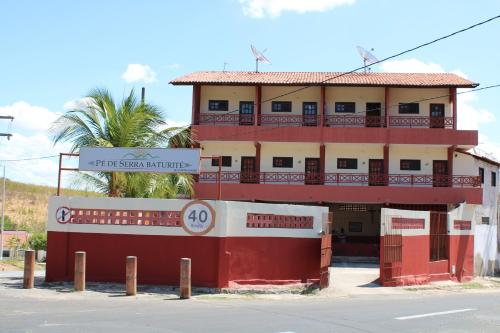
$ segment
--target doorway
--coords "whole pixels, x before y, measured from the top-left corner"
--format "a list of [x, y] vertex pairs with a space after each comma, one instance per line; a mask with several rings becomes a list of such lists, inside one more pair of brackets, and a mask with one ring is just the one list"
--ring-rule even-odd
[[241, 164], [240, 183], [257, 183], [258, 175], [256, 175], [256, 158], [254, 157], [250, 157], [245, 156], [241, 157]]
[[308, 185], [312, 185], [319, 184], [321, 183], [320, 164], [320, 159], [318, 158], [305, 158], [305, 184]]
[[250, 101], [240, 101], [239, 106], [239, 125], [247, 126], [252, 125], [253, 125], [254, 121], [253, 117], [254, 109], [254, 102]]
[[444, 104], [430, 104], [430, 128], [444, 128], [445, 126], [445, 108]]
[[433, 187], [448, 187], [449, 183], [448, 174], [448, 161], [446, 160], [434, 160], [433, 163]]
[[317, 126], [317, 103], [315, 102], [303, 102], [303, 120], [302, 125], [305, 126]]
[[382, 159], [369, 159], [369, 171], [368, 180], [369, 186], [383, 186], [385, 185], [384, 176], [384, 160]]
[[381, 103], [366, 103], [366, 119], [365, 126], [368, 127], [381, 127]]

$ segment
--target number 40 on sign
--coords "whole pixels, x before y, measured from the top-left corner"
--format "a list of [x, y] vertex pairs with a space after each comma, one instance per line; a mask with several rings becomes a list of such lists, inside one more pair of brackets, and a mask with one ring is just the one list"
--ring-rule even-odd
[[215, 225], [215, 211], [211, 205], [204, 201], [194, 201], [187, 204], [183, 209], [181, 213], [182, 226], [185, 231], [192, 235], [203, 235], [208, 233]]

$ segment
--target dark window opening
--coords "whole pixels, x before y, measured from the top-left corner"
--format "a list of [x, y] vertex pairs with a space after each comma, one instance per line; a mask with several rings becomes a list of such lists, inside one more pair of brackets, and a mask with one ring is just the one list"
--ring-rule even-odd
[[496, 185], [496, 172], [491, 172], [491, 186], [495, 187]]
[[351, 232], [362, 232], [362, 223], [360, 222], [349, 222], [348, 227], [348, 231]]
[[479, 168], [479, 174], [481, 182], [481, 184], [484, 184], [484, 168], [480, 167]]
[[421, 162], [420, 160], [402, 159], [400, 161], [400, 170], [421, 170]]
[[337, 161], [337, 168], [340, 169], [357, 169], [357, 159], [349, 158], [338, 158]]
[[419, 114], [419, 104], [417, 103], [399, 103], [399, 114]]
[[355, 113], [355, 102], [336, 102], [335, 105], [335, 112], [338, 113]]
[[209, 111], [228, 111], [228, 101], [226, 100], [209, 100]]
[[292, 102], [288, 101], [273, 101], [272, 104], [272, 112], [291, 112], [292, 110]]
[[293, 166], [293, 157], [273, 157], [273, 167], [276, 168], [292, 168]]
[[[232, 165], [232, 156], [222, 156], [222, 167], [231, 167]], [[219, 160], [218, 158], [213, 158], [212, 161], [211, 165], [218, 168]]]

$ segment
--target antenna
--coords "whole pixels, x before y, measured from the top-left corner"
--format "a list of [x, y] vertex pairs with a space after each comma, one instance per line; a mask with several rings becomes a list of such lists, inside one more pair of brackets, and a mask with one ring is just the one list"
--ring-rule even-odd
[[[368, 66], [374, 63], [378, 62], [378, 59], [371, 53], [362, 47], [360, 46], [358, 46], [356, 47], [358, 52], [363, 59], [364, 67], [364, 73], [366, 73], [368, 68], [367, 66]], [[370, 51], [374, 51], [373, 47]]]
[[229, 63], [228, 62], [224, 62], [223, 71], [224, 73], [226, 70], [227, 65], [229, 65]]
[[253, 54], [255, 58], [256, 66], [256, 70], [254, 71], [258, 72], [258, 66], [259, 62], [261, 62], [267, 64], [271, 64], [271, 62], [262, 54], [267, 50], [265, 50], [262, 52], [258, 51], [253, 45], [251, 45], [251, 49]]

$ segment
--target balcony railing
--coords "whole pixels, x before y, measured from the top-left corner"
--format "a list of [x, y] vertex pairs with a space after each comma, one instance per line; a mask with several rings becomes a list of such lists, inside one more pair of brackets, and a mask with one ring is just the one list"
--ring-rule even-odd
[[[399, 186], [422, 187], [481, 187], [480, 176], [475, 176], [455, 175], [450, 177], [446, 175], [423, 175], [401, 174], [389, 174], [388, 176], [376, 174], [348, 173], [328, 173], [320, 174], [285, 172], [262, 172], [258, 173], [250, 172], [226, 171], [221, 173], [221, 182], [226, 183], [252, 183], [267, 184], [322, 185], [366, 186]], [[199, 183], [215, 183], [218, 179], [218, 172], [202, 172], [199, 177]]]
[[[289, 127], [310, 126], [321, 126], [321, 117], [317, 115], [262, 114], [259, 115], [257, 124], [263, 126]], [[372, 116], [347, 114], [345, 115], [325, 115], [323, 119], [323, 126], [328, 127], [386, 127], [386, 118], [383, 116]], [[453, 117], [447, 117], [406, 116], [390, 116], [388, 122], [389, 127], [410, 128], [453, 128]], [[250, 114], [232, 114], [200, 113], [195, 121], [195, 124], [220, 126], [221, 125], [244, 126], [250, 126], [255, 124], [255, 119], [256, 115]]]

